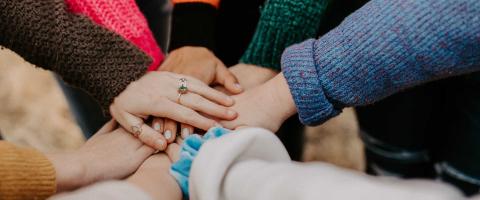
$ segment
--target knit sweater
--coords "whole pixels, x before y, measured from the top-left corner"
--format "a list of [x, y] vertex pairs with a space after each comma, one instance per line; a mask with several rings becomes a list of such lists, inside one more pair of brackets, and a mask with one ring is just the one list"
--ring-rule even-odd
[[41, 199], [45, 199], [54, 194], [56, 190], [55, 176], [55, 172], [54, 168], [47, 158], [40, 153], [32, 149], [20, 148], [6, 142], [0, 141], [0, 199], [5, 200]]
[[241, 62], [271, 68], [276, 70], [280, 70], [280, 62], [282, 53], [288, 46], [316, 36], [324, 13], [330, 0], [268, 0], [262, 10], [261, 16], [257, 25], [256, 31], [247, 49], [241, 58]]
[[480, 70], [480, 0], [404, 0], [400, 1], [382, 0], [372, 0], [347, 18], [336, 28], [317, 40], [312, 39], [288, 48], [282, 56], [282, 67], [302, 122], [309, 125], [319, 124], [340, 113], [342, 108], [349, 106], [359, 106], [373, 103], [401, 90], [430, 81]]
[[69, 8], [69, 10], [77, 14], [82, 14], [87, 16], [96, 23], [120, 35], [134, 44], [151, 57], [153, 61], [149, 66], [149, 70], [153, 70], [157, 69], [163, 59], [163, 55], [159, 47], [156, 42], [145, 18], [142, 14], [135, 2], [135, 0], [118, 0], [114, 1], [90, 0], [65, 0]]
[[66, 82], [83, 89], [99, 101], [106, 112], [108, 107], [116, 96], [125, 89], [128, 84], [142, 76], [146, 71], [151, 62], [148, 56], [135, 46], [114, 33], [95, 24], [86, 17], [69, 13], [63, 0], [17, 0], [13, 1], [0, 1], [0, 45], [12, 50], [34, 65], [53, 71], [60, 75]]
[[[252, 64], [277, 70], [280, 70], [280, 65], [281, 55], [285, 48], [295, 43], [300, 42], [308, 38], [315, 37], [323, 18], [324, 13], [330, 0], [267, 0], [263, 8], [261, 8], [261, 15], [254, 34], [246, 50], [240, 60], [242, 63]], [[218, 28], [215, 22], [216, 13], [214, 8], [219, 8], [219, 0], [214, 4], [207, 0], [174, 0], [175, 6], [174, 12], [171, 49], [175, 49], [180, 47], [189, 45], [194, 46], [202, 46], [214, 51], [216, 42], [215, 35], [215, 29]]]

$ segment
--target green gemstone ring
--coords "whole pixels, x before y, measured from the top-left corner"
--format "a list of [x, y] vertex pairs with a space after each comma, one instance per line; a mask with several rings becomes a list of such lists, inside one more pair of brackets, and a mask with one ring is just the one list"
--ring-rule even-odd
[[188, 91], [187, 83], [187, 79], [183, 78], [180, 78], [180, 83], [179, 83], [180, 85], [178, 89], [178, 93], [181, 94], [186, 94]]

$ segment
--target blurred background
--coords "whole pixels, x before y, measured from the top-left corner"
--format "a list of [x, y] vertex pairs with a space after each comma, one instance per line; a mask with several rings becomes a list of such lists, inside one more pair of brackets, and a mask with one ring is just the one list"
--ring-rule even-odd
[[[25, 146], [31, 146], [45, 152], [74, 149], [79, 147], [85, 140], [70, 111], [64, 96], [52, 74], [49, 72], [31, 65], [9, 50], [3, 48], [0, 52], [0, 129], [4, 139]], [[341, 115], [318, 127], [309, 127], [305, 129], [302, 161], [314, 161], [318, 160], [330, 162], [337, 165], [357, 170], [364, 170], [364, 162], [363, 147], [358, 135], [358, 126], [354, 111], [347, 108]]]

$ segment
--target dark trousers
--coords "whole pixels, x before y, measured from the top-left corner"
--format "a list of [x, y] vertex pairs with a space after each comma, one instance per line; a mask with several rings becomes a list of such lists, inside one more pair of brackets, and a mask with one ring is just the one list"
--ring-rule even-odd
[[468, 75], [434, 82], [389, 97], [371, 106], [357, 108], [358, 115], [362, 132], [362, 138], [366, 145], [366, 150], [369, 172], [373, 174], [392, 174], [408, 178], [440, 178], [447, 182], [454, 184], [468, 195], [478, 193], [480, 184], [480, 72]]

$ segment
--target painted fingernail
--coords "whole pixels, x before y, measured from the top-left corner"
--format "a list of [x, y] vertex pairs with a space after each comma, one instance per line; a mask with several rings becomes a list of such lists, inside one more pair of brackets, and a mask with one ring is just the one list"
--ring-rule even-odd
[[183, 139], [184, 139], [190, 135], [190, 132], [188, 128], [183, 128], [182, 130], [182, 134], [181, 135]]
[[169, 130], [168, 130], [164, 132], [164, 136], [168, 141], [172, 136], [172, 132]]
[[160, 131], [161, 127], [160, 123], [156, 122], [155, 122], [153, 126], [153, 129], [157, 131]]
[[156, 149], [159, 150], [163, 150], [165, 147], [165, 141], [161, 139], [159, 139], [155, 142], [156, 144]]

